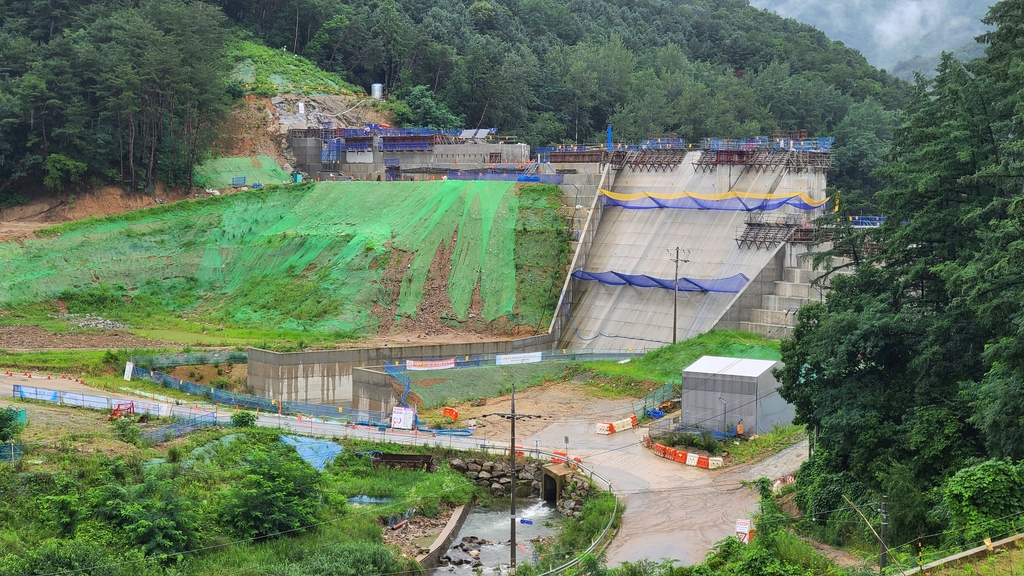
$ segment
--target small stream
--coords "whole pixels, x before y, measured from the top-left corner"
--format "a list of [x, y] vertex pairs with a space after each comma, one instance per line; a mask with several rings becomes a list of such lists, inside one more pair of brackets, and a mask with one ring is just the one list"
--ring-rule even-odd
[[[464, 537], [474, 537], [488, 541], [488, 544], [482, 545], [479, 550], [480, 554], [479, 558], [483, 565], [482, 574], [495, 574], [494, 567], [499, 566], [506, 572], [510, 558], [509, 542], [510, 536], [510, 512], [508, 506], [500, 509], [488, 508], [473, 508], [462, 528], [452, 543], [452, 547], [458, 545]], [[534, 545], [530, 540], [542, 536], [549, 536], [557, 533], [557, 528], [544, 525], [548, 522], [556, 523], [562, 518], [553, 506], [545, 502], [528, 500], [517, 506], [517, 517], [533, 520], [533, 525], [516, 524], [516, 540], [523, 548], [517, 548], [517, 563], [533, 561]], [[454, 574], [459, 575], [474, 575], [474, 569], [467, 564], [459, 566], [446, 566], [436, 569], [434, 574], [438, 576]]]

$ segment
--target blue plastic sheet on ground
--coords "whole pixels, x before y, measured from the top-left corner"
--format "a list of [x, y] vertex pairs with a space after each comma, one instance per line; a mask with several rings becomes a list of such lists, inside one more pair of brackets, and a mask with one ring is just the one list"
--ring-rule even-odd
[[649, 409], [646, 411], [646, 415], [654, 419], [659, 419], [664, 417], [664, 412], [660, 410], [654, 409]]
[[390, 498], [376, 498], [364, 495], [358, 495], [360, 496], [351, 497], [346, 500], [350, 503], [357, 504], [372, 504], [387, 503], [393, 500]]
[[323, 471], [327, 464], [331, 462], [343, 451], [343, 447], [333, 442], [312, 438], [280, 435], [281, 440], [287, 444], [295, 447], [300, 457], [301, 457], [319, 471]]
[[[611, 271], [599, 272], [590, 272], [582, 270], [576, 270], [571, 275], [575, 278], [586, 281], [596, 281], [610, 285], [628, 285], [640, 287], [655, 287], [670, 290], [675, 289], [675, 282], [671, 279], [665, 279], [657, 278], [646, 275], [634, 275]], [[678, 290], [686, 292], [700, 292], [739, 293], [750, 279], [741, 273], [729, 277], [717, 279], [678, 278]]]

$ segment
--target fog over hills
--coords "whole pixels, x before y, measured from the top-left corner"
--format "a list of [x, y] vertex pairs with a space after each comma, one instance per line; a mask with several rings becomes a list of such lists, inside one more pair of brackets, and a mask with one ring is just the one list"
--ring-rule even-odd
[[977, 52], [968, 46], [974, 44], [974, 37], [984, 32], [986, 28], [980, 21], [995, 0], [848, 0], [828, 2], [808, 2], [804, 0], [750, 0], [750, 4], [817, 27], [830, 37], [860, 51], [874, 65], [891, 70], [899, 63], [915, 59], [923, 65], [937, 60], [937, 55], [943, 51], [956, 51], [966, 54]]

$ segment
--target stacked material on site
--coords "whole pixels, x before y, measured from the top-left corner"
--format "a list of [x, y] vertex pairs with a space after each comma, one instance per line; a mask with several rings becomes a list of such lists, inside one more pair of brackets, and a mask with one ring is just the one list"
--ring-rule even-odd
[[612, 422], [601, 422], [596, 425], [596, 433], [603, 435], [615, 434], [615, 433], [634, 428], [638, 425], [638, 420], [636, 414], [631, 414], [629, 417]]
[[712, 194], [707, 194], [690, 191], [668, 192], [655, 192], [643, 191], [631, 193], [620, 193], [602, 189], [599, 192], [603, 206], [616, 206], [628, 209], [645, 209], [666, 208], [696, 210], [759, 211], [769, 211], [788, 206], [801, 210], [813, 210], [821, 207], [828, 199], [816, 200], [804, 192], [758, 193], [734, 191]]
[[740, 292], [750, 279], [741, 273], [726, 278], [712, 279], [678, 278], [678, 280], [657, 278], [646, 274], [629, 274], [611, 271], [601, 272], [590, 272], [582, 270], [576, 270], [571, 274], [575, 278], [586, 281], [596, 281], [610, 285], [627, 285], [639, 287], [654, 287], [687, 292], [703, 292], [736, 293]]

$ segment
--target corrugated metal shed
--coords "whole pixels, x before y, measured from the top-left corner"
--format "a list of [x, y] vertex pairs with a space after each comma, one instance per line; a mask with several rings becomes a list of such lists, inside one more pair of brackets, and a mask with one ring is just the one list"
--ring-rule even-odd
[[772, 369], [782, 364], [774, 361], [704, 356], [682, 371], [681, 424], [685, 426], [729, 432], [735, 429], [738, 423], [742, 423], [746, 434], [769, 432], [774, 424], [785, 425], [791, 423], [795, 414], [794, 407], [785, 401], [778, 393], [779, 384], [772, 374]]

